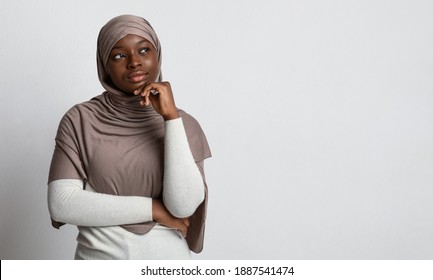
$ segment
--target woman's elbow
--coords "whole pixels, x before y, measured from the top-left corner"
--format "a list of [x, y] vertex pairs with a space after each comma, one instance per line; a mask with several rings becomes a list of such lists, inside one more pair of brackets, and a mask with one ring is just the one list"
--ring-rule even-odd
[[192, 200], [187, 203], [183, 203], [183, 201], [172, 202], [164, 200], [164, 204], [165, 204], [168, 211], [174, 216], [178, 218], [187, 218], [193, 215], [198, 207], [199, 207], [204, 200], [205, 196], [204, 191], [199, 194]]

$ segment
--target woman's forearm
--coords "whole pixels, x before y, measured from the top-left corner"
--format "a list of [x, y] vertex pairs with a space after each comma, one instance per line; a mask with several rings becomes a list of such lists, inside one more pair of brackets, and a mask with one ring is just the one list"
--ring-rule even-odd
[[181, 118], [176, 119], [165, 122], [165, 137], [164, 168], [163, 195], [163, 200], [166, 207], [174, 216], [183, 218], [191, 216], [203, 201], [205, 192], [204, 181], [192, 155], [183, 123]]
[[90, 185], [83, 191], [81, 180], [73, 179], [62, 179], [53, 181], [48, 184], [48, 204], [51, 217], [55, 221], [82, 226], [108, 226], [138, 223], [152, 221], [152, 199], [147, 197], [131, 196], [118, 196], [93, 192]]

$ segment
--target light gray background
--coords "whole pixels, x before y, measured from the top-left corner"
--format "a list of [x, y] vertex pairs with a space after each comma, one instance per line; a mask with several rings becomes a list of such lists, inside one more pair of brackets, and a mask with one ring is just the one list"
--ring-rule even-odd
[[102, 25], [116, 15], [130, 13], [143, 16], [152, 23], [162, 41], [164, 77], [172, 83], [177, 105], [197, 117], [207, 135], [214, 157], [206, 162], [210, 199], [204, 252], [195, 259], [431, 259], [433, 255], [433, 82], [433, 2], [416, 0], [326, 1], [199, 1], [2, 1], [0, 13], [0, 129], [1, 133], [0, 192], [0, 259], [72, 259], [77, 230], [72, 225], [56, 230], [51, 227], [46, 202], [46, 182], [58, 122], [67, 109], [102, 92], [96, 73], [96, 37]]

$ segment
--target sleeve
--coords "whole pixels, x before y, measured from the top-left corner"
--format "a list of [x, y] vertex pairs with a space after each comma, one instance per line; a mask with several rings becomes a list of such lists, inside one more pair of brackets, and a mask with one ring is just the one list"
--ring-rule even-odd
[[204, 199], [204, 184], [199, 170], [195, 162], [191, 152], [189, 146], [182, 119], [176, 119], [165, 122], [164, 161], [163, 200], [165, 205], [172, 215], [181, 218], [185, 218], [191, 216]]
[[[55, 140], [55, 146], [50, 166], [48, 178], [48, 183], [60, 179], [75, 179], [86, 180], [87, 177], [81, 162], [78, 149], [76, 143], [72, 139], [74, 136], [74, 126], [70, 118], [70, 115], [77, 114], [77, 110], [73, 107], [65, 114], [59, 124]], [[56, 220], [51, 217], [51, 222], [52, 226], [58, 229], [65, 224]]]
[[133, 196], [120, 196], [98, 193], [94, 192], [90, 185], [84, 191], [82, 188], [82, 181], [75, 179], [62, 179], [53, 181], [48, 184], [48, 205], [51, 218], [56, 221], [81, 226], [108, 226], [138, 223], [152, 221], [152, 199], [147, 197]]

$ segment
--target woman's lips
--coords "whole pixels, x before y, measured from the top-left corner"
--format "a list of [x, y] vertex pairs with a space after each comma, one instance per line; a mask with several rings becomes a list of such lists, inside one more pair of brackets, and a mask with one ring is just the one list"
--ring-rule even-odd
[[127, 78], [132, 82], [135, 83], [141, 82], [146, 79], [147, 74], [146, 72], [140, 71], [137, 71], [130, 73]]

